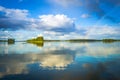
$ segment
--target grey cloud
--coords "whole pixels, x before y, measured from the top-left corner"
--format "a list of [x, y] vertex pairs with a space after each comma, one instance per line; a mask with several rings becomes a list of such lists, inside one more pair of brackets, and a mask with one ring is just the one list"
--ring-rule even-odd
[[27, 10], [13, 9], [10, 9], [0, 6], [0, 28], [3, 29], [12, 30], [16, 30], [21, 28], [25, 28], [26, 23], [30, 22], [26, 19], [29, 19], [27, 18], [28, 12]]
[[25, 28], [25, 21], [17, 20], [15, 20], [10, 18], [6, 18], [4, 19], [0, 19], [0, 28], [6, 29], [9, 30], [17, 30], [21, 28]]

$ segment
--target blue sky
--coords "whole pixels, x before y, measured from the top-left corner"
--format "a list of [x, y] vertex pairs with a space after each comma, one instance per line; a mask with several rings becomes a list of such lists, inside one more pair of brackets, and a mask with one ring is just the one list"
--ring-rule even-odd
[[75, 38], [83, 39], [81, 38], [88, 39], [96, 39], [111, 38], [120, 39], [120, 1], [118, 0], [0, 0], [0, 39], [4, 39], [10, 37], [12, 37], [16, 39], [17, 40], [24, 40], [39, 36], [44, 36], [45, 39], [68, 39]]

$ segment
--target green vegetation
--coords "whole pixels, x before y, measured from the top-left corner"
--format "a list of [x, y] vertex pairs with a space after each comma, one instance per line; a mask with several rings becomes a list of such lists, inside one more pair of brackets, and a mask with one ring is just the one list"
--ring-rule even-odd
[[114, 39], [104, 39], [100, 40], [92, 39], [69, 39], [71, 40], [67, 40], [65, 41], [74, 42], [97, 42], [110, 43], [115, 42], [118, 41], [116, 42], [120, 41], [120, 40]]
[[33, 44], [39, 47], [43, 47], [44, 43], [45, 42], [29, 42], [27, 43]]
[[15, 39], [11, 39], [13, 38], [9, 39], [8, 40], [8, 44], [14, 44], [15, 43]]
[[[43, 46], [43, 43], [46, 42], [62, 42], [60, 41], [64, 42], [62, 41], [67, 42], [99, 42], [108, 43], [117, 42], [115, 41], [120, 42], [120, 39], [104, 39], [100, 40], [96, 39], [77, 39], [63, 40], [43, 40], [45, 39], [41, 36], [39, 36], [39, 37], [27, 40], [26, 42], [30, 43], [35, 44], [38, 46]], [[8, 42], [8, 44], [12, 44], [15, 43], [15, 39], [10, 38], [7, 40], [0, 40], [0, 42]]]
[[66, 41], [73, 42], [95, 42], [100, 41], [102, 40], [90, 39], [71, 39]]
[[43, 37], [41, 36], [39, 37], [27, 40], [27, 42], [29, 42], [40, 43], [44, 41]]
[[119, 39], [104, 39], [100, 40], [92, 39], [71, 39], [66, 41], [73, 42], [101, 42], [106, 43], [110, 43], [118, 41], [120, 41]]
[[0, 40], [0, 42], [7, 42], [7, 40]]
[[105, 43], [111, 43], [116, 41], [120, 41], [120, 40], [112, 39], [103, 39], [102, 41]]
[[15, 39], [11, 38], [10, 38], [6, 40], [0, 40], [0, 42], [8, 42], [8, 44], [14, 44], [15, 43]]
[[42, 36], [39, 37], [27, 40], [26, 42], [37, 45], [38, 47], [42, 47], [44, 43], [44, 40]]
[[64, 41], [66, 40], [43, 40], [46, 42], [57, 42]]
[[59, 42], [63, 41], [68, 42], [97, 42], [110, 43], [117, 41], [120, 41], [120, 40], [114, 39], [101, 39], [103, 40], [97, 39], [71, 39], [69, 40], [43, 40], [46, 42]]

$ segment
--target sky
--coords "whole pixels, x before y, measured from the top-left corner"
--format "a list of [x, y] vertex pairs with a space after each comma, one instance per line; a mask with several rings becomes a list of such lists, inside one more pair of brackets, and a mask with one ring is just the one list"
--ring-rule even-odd
[[120, 0], [0, 0], [0, 39], [13, 38], [17, 40], [25, 40], [37, 37], [38, 36], [43, 36], [45, 40], [46, 39], [59, 39], [63, 40], [68, 39], [100, 39], [109, 38], [120, 39]]

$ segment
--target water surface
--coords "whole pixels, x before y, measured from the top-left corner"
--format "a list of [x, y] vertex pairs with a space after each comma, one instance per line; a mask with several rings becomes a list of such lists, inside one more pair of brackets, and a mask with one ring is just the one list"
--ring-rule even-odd
[[100, 42], [71, 43], [72, 42], [46, 42], [43, 44], [31, 44], [23, 42], [17, 42], [14, 44], [9, 44], [5, 42], [0, 42], [0, 80], [120, 80], [120, 54], [120, 42], [108, 43], [107, 44]]

